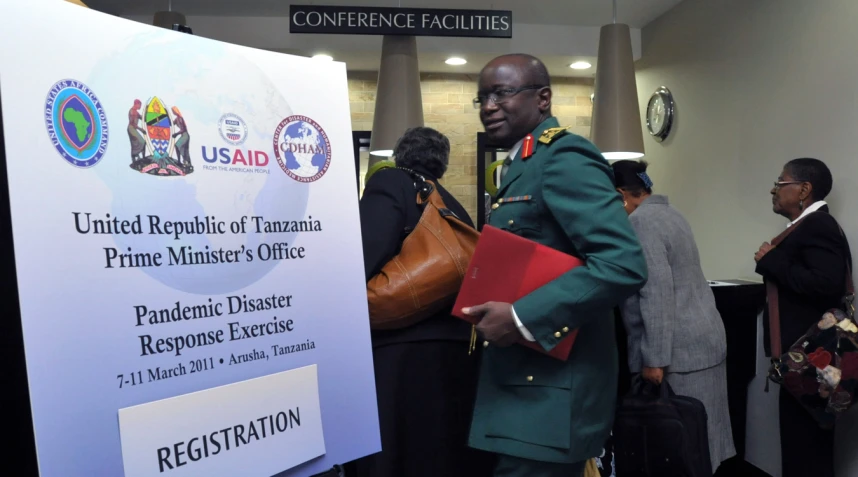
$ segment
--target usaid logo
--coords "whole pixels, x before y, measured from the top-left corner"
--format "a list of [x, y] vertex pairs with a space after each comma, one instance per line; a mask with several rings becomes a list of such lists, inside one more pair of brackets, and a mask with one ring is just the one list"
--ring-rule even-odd
[[[247, 149], [201, 145], [202, 158], [205, 162], [204, 169], [213, 171], [247, 173], [261, 173], [268, 174], [269, 155], [262, 151]], [[218, 130], [223, 140], [233, 146], [241, 146], [248, 137], [248, 129], [245, 121], [240, 117], [231, 113], [226, 113], [218, 120]]]
[[221, 117], [218, 124], [218, 128], [221, 136], [226, 142], [235, 146], [238, 146], [244, 143], [248, 135], [247, 125], [243, 119], [236, 115], [228, 112]]

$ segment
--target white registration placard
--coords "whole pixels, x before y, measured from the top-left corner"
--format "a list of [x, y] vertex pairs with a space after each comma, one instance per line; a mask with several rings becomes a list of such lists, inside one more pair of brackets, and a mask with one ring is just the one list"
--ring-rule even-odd
[[[218, 476], [267, 477], [325, 454], [325, 448], [319, 400], [317, 366], [305, 367], [118, 410], [125, 477], [147, 477], [158, 475], [181, 477]], [[281, 458], [270, 459], [275, 454]]]

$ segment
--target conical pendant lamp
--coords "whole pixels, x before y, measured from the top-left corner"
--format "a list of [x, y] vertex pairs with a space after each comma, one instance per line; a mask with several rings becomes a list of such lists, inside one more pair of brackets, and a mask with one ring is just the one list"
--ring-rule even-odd
[[630, 29], [627, 24], [616, 24], [616, 0], [614, 0], [614, 23], [601, 27], [592, 115], [591, 140], [601, 150], [604, 157], [609, 160], [634, 159], [644, 156], [643, 136], [637, 92]]
[[185, 15], [181, 13], [172, 11], [172, 0], [169, 0], [168, 5], [168, 11], [159, 11], [154, 14], [153, 23], [154, 26], [160, 27], [172, 30], [174, 25], [180, 25], [185, 26], [187, 24]]

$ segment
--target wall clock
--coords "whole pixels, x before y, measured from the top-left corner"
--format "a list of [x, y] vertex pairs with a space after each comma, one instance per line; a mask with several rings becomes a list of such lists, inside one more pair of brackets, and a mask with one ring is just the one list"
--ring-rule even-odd
[[666, 87], [661, 86], [652, 95], [648, 103], [646, 114], [646, 118], [647, 128], [656, 141], [661, 142], [670, 134], [671, 128], [674, 120], [675, 110], [675, 106], [672, 94]]

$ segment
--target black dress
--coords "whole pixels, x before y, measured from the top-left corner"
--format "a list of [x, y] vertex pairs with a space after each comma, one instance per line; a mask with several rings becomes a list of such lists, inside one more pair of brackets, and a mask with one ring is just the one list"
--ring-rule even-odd
[[[382, 452], [361, 459], [345, 466], [348, 477], [478, 477], [492, 475], [492, 456], [467, 448], [467, 440], [476, 391], [479, 357], [478, 353], [468, 356], [471, 325], [450, 316], [447, 310], [413, 326], [401, 330], [373, 331], [372, 340], [382, 448]], [[416, 203], [416, 189], [411, 174], [401, 170], [389, 169], [376, 172], [366, 185], [360, 204], [361, 223], [366, 276], [367, 280], [376, 275], [387, 262], [398, 253], [407, 228], [414, 228], [422, 211]], [[416, 172], [435, 182], [445, 205], [464, 221], [473, 227], [471, 219], [458, 201], [424, 170], [417, 168]]]
[[[757, 264], [756, 271], [767, 280], [777, 284], [782, 338], [781, 349], [786, 350], [816, 323], [828, 309], [840, 307], [845, 291], [845, 278], [851, 259], [850, 248], [836, 221], [825, 206], [806, 216], [803, 222], [775, 248], [766, 254]], [[794, 397], [782, 390], [779, 397], [780, 434], [782, 454], [782, 477], [834, 477], [834, 431], [820, 429], [816, 422]], [[766, 353], [770, 356], [767, 309], [764, 319]]]

